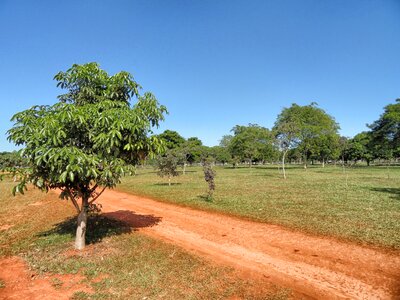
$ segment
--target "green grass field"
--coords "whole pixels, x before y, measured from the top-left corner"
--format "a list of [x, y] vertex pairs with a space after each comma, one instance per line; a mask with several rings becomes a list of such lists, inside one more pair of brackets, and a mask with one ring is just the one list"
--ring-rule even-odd
[[[11, 188], [13, 184], [10, 180], [6, 179], [0, 183], [0, 228], [6, 225], [13, 226], [0, 232], [0, 258], [13, 255], [17, 255], [24, 258], [32, 269], [40, 274], [72, 274], [79, 273], [85, 276], [84, 282], [93, 288], [94, 294], [79, 292], [74, 295], [74, 299], [225, 299], [231, 297], [237, 297], [245, 299], [286, 299], [290, 293], [287, 289], [283, 289], [272, 285], [260, 284], [252, 279], [241, 279], [233, 269], [215, 265], [185, 252], [174, 246], [146, 236], [129, 227], [125, 223], [99, 216], [89, 220], [87, 238], [89, 244], [82, 255], [68, 254], [72, 251], [76, 223], [75, 212], [71, 204], [61, 200], [54, 194], [46, 194], [34, 189], [27, 192], [25, 196], [19, 195], [15, 197], [11, 196]], [[7, 283], [0, 281], [0, 292]], [[54, 284], [55, 288], [63, 283], [56, 280]], [[100, 275], [100, 280], [92, 280]]]
[[159, 177], [152, 168], [138, 169], [138, 175], [124, 178], [122, 184], [118, 186], [119, 190], [152, 197], [164, 201], [197, 208], [221, 212], [268, 223], [277, 224], [311, 233], [330, 236], [359, 243], [400, 250], [400, 167], [356, 167], [343, 169], [339, 166], [331, 166], [324, 168], [320, 166], [310, 166], [306, 171], [300, 166], [288, 166], [288, 180], [282, 179], [277, 166], [268, 165], [249, 168], [216, 167], [216, 192], [212, 201], [207, 201], [205, 197], [207, 187], [200, 167], [189, 168], [187, 173], [173, 179], [174, 184], [170, 187], [166, 184], [166, 180]]

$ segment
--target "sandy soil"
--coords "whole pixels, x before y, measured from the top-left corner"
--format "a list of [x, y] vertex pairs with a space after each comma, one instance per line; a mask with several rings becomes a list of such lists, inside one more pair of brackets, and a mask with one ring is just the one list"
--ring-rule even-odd
[[139, 230], [151, 236], [165, 240], [220, 264], [228, 265], [273, 283], [293, 289], [295, 295], [307, 298], [330, 299], [400, 299], [400, 254], [392, 252], [374, 249], [331, 239], [292, 231], [278, 226], [252, 222], [228, 216], [182, 207], [124, 193], [108, 190], [102, 195], [100, 202], [103, 206], [103, 211], [110, 216], [126, 221]]

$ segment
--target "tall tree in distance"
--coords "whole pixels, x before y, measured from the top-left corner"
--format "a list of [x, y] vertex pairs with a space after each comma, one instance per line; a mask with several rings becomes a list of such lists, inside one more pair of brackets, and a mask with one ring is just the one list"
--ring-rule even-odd
[[242, 160], [247, 160], [249, 163], [249, 167], [251, 167], [253, 161], [257, 160], [260, 161], [262, 160], [272, 152], [273, 146], [273, 139], [271, 134], [269, 130], [256, 124], [249, 124], [248, 126], [244, 126], [236, 125], [232, 130], [234, 134], [232, 138], [229, 143], [229, 149], [233, 157], [238, 157]]
[[361, 132], [353, 137], [349, 142], [349, 147], [347, 151], [347, 152], [349, 159], [351, 159], [355, 162], [359, 160], [365, 160], [368, 166], [369, 166], [372, 159], [373, 159], [373, 155], [371, 147], [371, 136], [372, 136], [370, 132]]
[[312, 103], [303, 107], [293, 103], [290, 108], [284, 108], [278, 116], [273, 129], [277, 138], [280, 147], [282, 151], [282, 165], [284, 178], [286, 178], [285, 169], [285, 158], [289, 150], [297, 146], [303, 155], [304, 168], [307, 168], [307, 160], [311, 153], [312, 146], [317, 144], [318, 139], [320, 139], [324, 136], [333, 136], [337, 134], [339, 127], [335, 120], [323, 110], [316, 105], [316, 103]]
[[165, 130], [164, 132], [158, 135], [158, 138], [164, 141], [165, 147], [168, 149], [175, 149], [181, 147], [185, 142], [185, 140], [178, 132], [170, 130]]
[[[50, 106], [36, 106], [13, 115], [14, 126], [8, 131], [8, 138], [16, 144], [23, 146], [22, 156], [28, 160], [29, 168], [14, 170], [21, 173], [22, 181], [14, 188], [13, 193], [24, 191], [30, 183], [46, 192], [52, 189], [62, 190], [60, 197], [71, 201], [78, 212], [75, 247], [82, 250], [85, 246], [85, 239], [88, 209], [106, 188], [114, 188], [130, 164], [134, 164], [142, 157], [163, 151], [163, 144], [158, 138], [152, 135], [152, 128], [165, 118], [166, 108], [159, 105], [156, 98], [150, 93], [138, 94], [139, 86], [128, 72], [121, 72], [111, 76], [101, 69], [96, 62], [82, 65], [73, 65], [68, 71], [58, 73], [55, 77], [59, 87], [66, 90], [65, 94], [59, 96], [59, 102]], [[137, 97], [137, 102], [131, 107], [130, 100]]]
[[380, 118], [368, 126], [371, 130], [371, 145], [376, 158], [380, 158], [389, 159], [393, 157], [400, 157], [400, 99], [396, 99], [396, 103], [388, 105], [384, 107], [384, 113], [380, 117]]
[[156, 167], [158, 170], [157, 174], [161, 177], [167, 177], [168, 179], [168, 185], [171, 186], [171, 181], [172, 177], [174, 177], [179, 176], [179, 172], [177, 170], [181, 158], [178, 153], [172, 150], [168, 150], [166, 154], [158, 156], [156, 160]]

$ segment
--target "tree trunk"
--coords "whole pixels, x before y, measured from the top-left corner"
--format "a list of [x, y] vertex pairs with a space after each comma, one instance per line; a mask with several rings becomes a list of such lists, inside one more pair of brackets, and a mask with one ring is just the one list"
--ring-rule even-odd
[[82, 202], [82, 207], [81, 211], [78, 216], [77, 221], [77, 226], [75, 244], [75, 248], [79, 250], [81, 250], [85, 248], [85, 240], [87, 223], [88, 205], [88, 199], [83, 197]]
[[285, 157], [288, 151], [286, 151], [288, 150], [284, 151], [282, 159], [282, 164], [283, 178], [286, 179], [285, 164]]
[[307, 158], [308, 157], [304, 156], [303, 167], [306, 171], [307, 168]]
[[322, 166], [324, 169], [325, 165], [325, 161], [326, 160], [322, 159]]
[[187, 163], [185, 162], [184, 161], [183, 170], [183, 175], [185, 175]]
[[168, 183], [170, 187], [171, 185], [171, 176], [168, 177]]

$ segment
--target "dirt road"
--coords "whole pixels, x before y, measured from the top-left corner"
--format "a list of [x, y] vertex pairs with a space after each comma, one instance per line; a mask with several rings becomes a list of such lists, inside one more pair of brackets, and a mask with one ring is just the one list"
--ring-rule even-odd
[[[395, 299], [400, 296], [400, 256], [398, 255], [334, 240], [329, 238], [318, 237], [288, 230], [279, 226], [257, 223], [223, 215], [186, 208], [116, 191], [105, 191], [100, 202], [103, 206], [103, 210], [112, 216], [126, 221], [149, 235], [171, 242], [187, 250], [206, 257], [215, 262], [231, 266], [269, 281], [293, 289], [297, 295], [313, 298], [326, 299]], [[162, 220], [156, 224], [148, 220], [154, 217]]]

